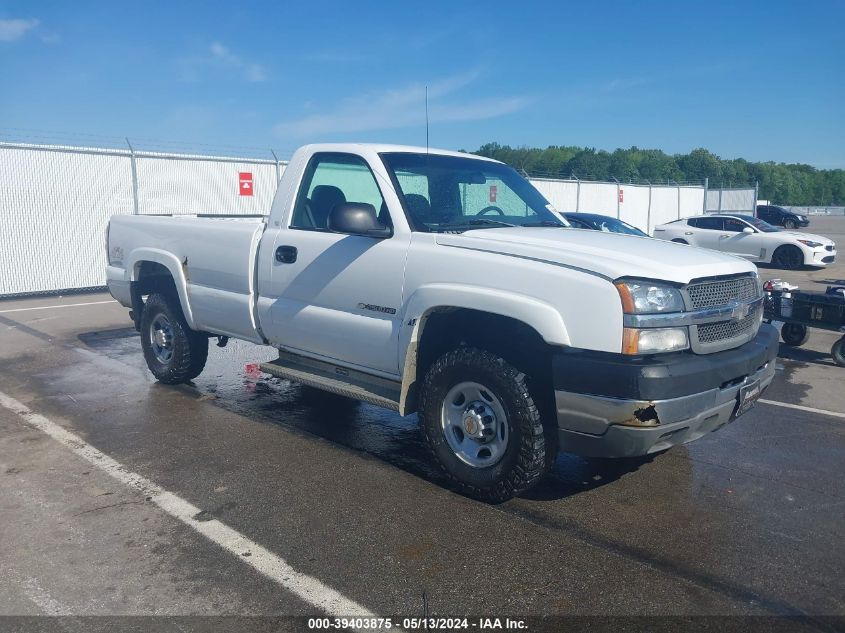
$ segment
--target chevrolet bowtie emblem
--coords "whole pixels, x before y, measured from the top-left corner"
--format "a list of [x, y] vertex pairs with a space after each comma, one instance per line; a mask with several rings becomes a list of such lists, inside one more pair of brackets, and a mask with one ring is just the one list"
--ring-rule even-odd
[[740, 304], [737, 302], [732, 302], [731, 321], [737, 322], [745, 318], [749, 315], [751, 308], [750, 304]]

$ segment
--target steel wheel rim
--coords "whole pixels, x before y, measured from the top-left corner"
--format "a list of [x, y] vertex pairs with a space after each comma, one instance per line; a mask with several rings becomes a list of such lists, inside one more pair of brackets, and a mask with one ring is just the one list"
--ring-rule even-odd
[[150, 325], [149, 332], [149, 339], [152, 351], [157, 361], [163, 364], [169, 363], [173, 356], [173, 328], [168, 318], [162, 314], [158, 314], [153, 319]]
[[446, 395], [441, 406], [441, 428], [447, 444], [456, 456], [464, 463], [474, 468], [484, 468], [492, 466], [499, 462], [504, 455], [510, 438], [505, 411], [503, 406], [492, 390], [477, 382], [461, 382], [452, 387]]

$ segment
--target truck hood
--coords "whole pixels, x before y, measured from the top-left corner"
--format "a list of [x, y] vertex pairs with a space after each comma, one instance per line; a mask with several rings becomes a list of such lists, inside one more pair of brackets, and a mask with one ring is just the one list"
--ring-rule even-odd
[[472, 230], [459, 234], [437, 234], [436, 241], [439, 245], [531, 259], [537, 261], [580, 269], [612, 279], [631, 277], [670, 281], [685, 284], [697, 278], [757, 271], [756, 267], [748, 261], [711, 250], [649, 238], [571, 228], [541, 227], [505, 227]]

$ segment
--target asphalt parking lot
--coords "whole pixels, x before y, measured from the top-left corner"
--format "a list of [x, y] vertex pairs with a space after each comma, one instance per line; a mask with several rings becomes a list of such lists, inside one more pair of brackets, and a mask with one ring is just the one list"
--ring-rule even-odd
[[[321, 615], [325, 606], [381, 616], [732, 615], [845, 616], [845, 480], [845, 369], [834, 365], [828, 353], [837, 335], [816, 330], [803, 348], [782, 348], [776, 380], [753, 411], [709, 437], [637, 464], [559, 456], [552, 474], [531, 493], [498, 506], [485, 505], [449, 492], [429, 462], [414, 418], [329, 396], [257, 373], [254, 364], [272, 358], [274, 351], [234, 341], [223, 349], [211, 346], [209, 365], [193, 386], [168, 387], [155, 383], [144, 365], [139, 342], [124, 308], [101, 294], [0, 301], [0, 592], [0, 615]], [[789, 272], [761, 267], [762, 278], [781, 277], [810, 290], [845, 281], [845, 265], [841, 261], [826, 269]], [[813, 218], [810, 229], [845, 245], [845, 218]], [[810, 620], [824, 630], [830, 622]]]

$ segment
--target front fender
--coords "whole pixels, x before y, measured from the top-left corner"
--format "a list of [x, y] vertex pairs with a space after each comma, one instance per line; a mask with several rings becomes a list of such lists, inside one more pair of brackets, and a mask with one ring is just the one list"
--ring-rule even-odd
[[165, 267], [170, 273], [173, 279], [179, 299], [182, 311], [189, 327], [195, 330], [195, 326], [188, 294], [186, 267], [186, 262], [182, 262], [170, 252], [159, 249], [145, 247], [136, 249], [131, 252], [126, 261], [126, 270], [131, 282], [138, 281], [138, 275], [142, 263], [146, 261], [158, 263]]
[[399, 359], [399, 364], [403, 369], [400, 402], [400, 413], [407, 414], [407, 399], [410, 387], [416, 380], [417, 350], [428, 316], [439, 309], [450, 308], [462, 308], [476, 310], [515, 319], [533, 328], [549, 345], [570, 346], [570, 339], [564, 322], [559, 312], [549, 304], [531, 297], [512, 292], [507, 292], [490, 288], [459, 284], [442, 283], [426, 285], [417, 289], [407, 302], [400, 331], [399, 350], [404, 352], [404, 358]]

